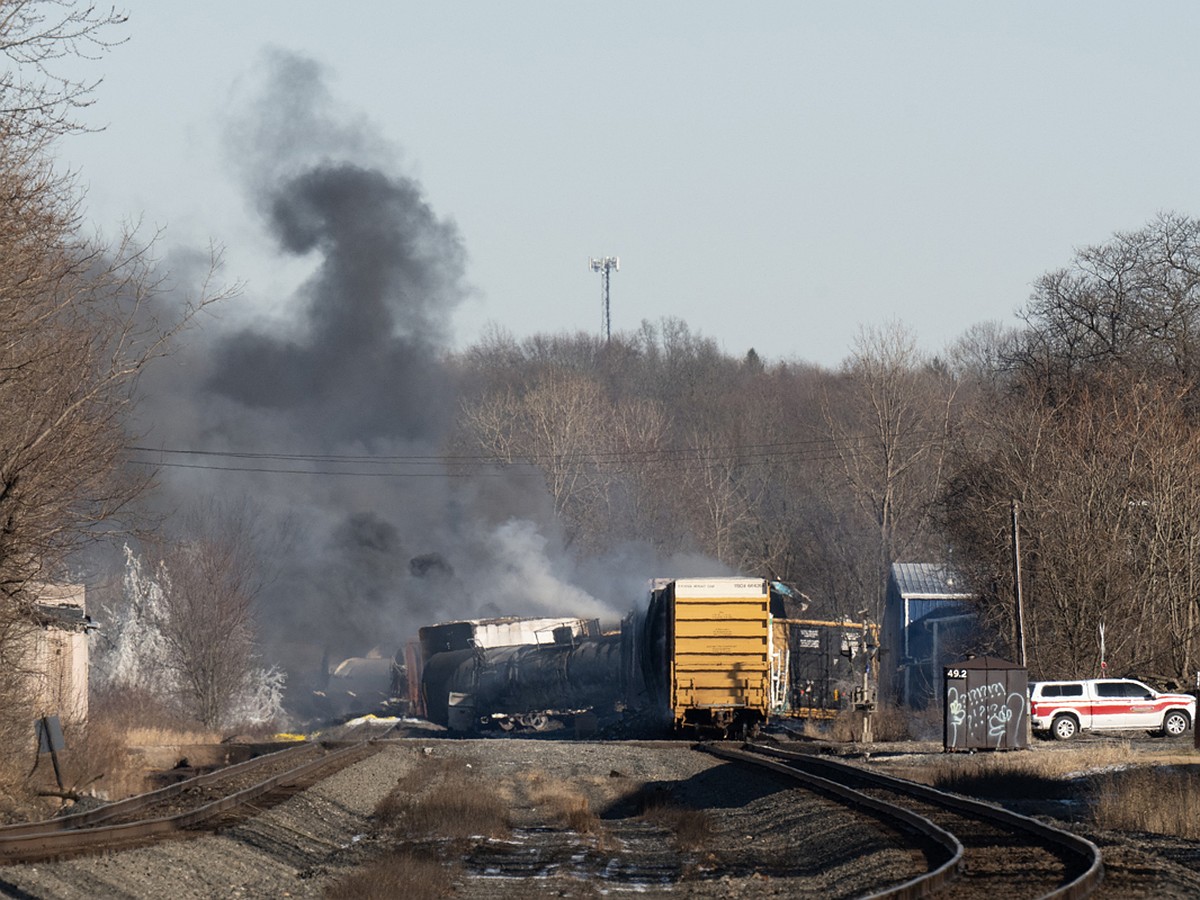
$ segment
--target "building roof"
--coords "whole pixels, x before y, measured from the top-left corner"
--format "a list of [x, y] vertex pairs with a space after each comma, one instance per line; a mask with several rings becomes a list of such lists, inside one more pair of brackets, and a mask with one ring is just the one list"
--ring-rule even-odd
[[967, 589], [966, 582], [952, 568], [942, 564], [928, 563], [893, 563], [891, 570], [891, 577], [901, 597], [908, 599], [970, 599], [975, 595]]
[[35, 604], [31, 609], [31, 616], [34, 622], [41, 627], [73, 631], [87, 632], [95, 629], [91, 618], [81, 607], [71, 605]]

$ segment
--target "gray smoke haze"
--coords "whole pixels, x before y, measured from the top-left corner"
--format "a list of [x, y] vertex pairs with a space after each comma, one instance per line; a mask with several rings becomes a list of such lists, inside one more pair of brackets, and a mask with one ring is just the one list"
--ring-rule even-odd
[[454, 228], [437, 220], [415, 184], [347, 163], [325, 164], [280, 183], [271, 199], [268, 222], [283, 251], [296, 255], [317, 252], [323, 262], [295, 300], [298, 319], [290, 335], [247, 330], [231, 335], [217, 348], [208, 388], [245, 406], [276, 412], [318, 439], [320, 443], [389, 439], [436, 440], [443, 434], [453, 405], [438, 360], [446, 318], [461, 297], [465, 256]]
[[389, 655], [420, 626], [452, 618], [483, 615], [566, 614], [616, 619], [641, 594], [655, 563], [579, 571], [564, 552], [546, 491], [538, 478], [516, 473], [463, 477], [438, 461], [455, 409], [454, 389], [445, 362], [451, 312], [467, 295], [464, 243], [453, 223], [437, 216], [417, 183], [399, 172], [398, 156], [363, 121], [342, 116], [326, 90], [319, 68], [313, 62], [276, 51], [254, 83], [254, 97], [231, 122], [229, 143], [250, 203], [273, 238], [282, 265], [307, 264], [309, 276], [289, 297], [256, 297], [253, 285], [215, 320], [189, 335], [186, 345], [144, 383], [143, 444], [173, 449], [266, 455], [248, 460], [204, 456], [196, 468], [164, 468], [162, 501], [167, 508], [186, 506], [190, 498], [251, 498], [269, 519], [294, 523], [297, 533], [263, 602], [262, 631], [268, 653], [291, 669], [294, 685], [318, 667], [321, 656], [361, 655], [374, 648]]

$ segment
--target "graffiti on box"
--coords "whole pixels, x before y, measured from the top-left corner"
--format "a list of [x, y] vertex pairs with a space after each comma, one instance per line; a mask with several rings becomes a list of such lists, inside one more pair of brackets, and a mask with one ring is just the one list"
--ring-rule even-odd
[[963, 690], [952, 684], [947, 684], [946, 703], [947, 745], [951, 747], [960, 746], [973, 737], [977, 743], [979, 735], [986, 735], [986, 745], [998, 748], [1006, 746], [1006, 736], [1019, 733], [1026, 707], [1025, 697], [1022, 693], [1010, 691], [1004, 681], [995, 681]]

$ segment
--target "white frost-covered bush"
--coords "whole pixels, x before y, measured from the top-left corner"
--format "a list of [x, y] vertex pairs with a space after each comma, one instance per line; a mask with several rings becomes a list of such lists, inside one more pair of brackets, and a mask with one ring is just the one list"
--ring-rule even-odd
[[[195, 650], [195, 641], [180, 639], [193, 624], [196, 609], [172, 594], [172, 582], [165, 563], [160, 562], [154, 575], [148, 574], [142, 560], [128, 545], [121, 601], [103, 610], [102, 639], [93, 662], [92, 676], [98, 685], [114, 689], [126, 689], [155, 698], [187, 715], [195, 713], [194, 698], [213, 686], [204, 684], [205, 672], [189, 662], [188, 649]], [[220, 700], [221, 720], [213, 724], [229, 728], [284, 720], [283, 702], [286, 676], [277, 666], [263, 667], [250, 650], [241, 661], [244, 670]], [[215, 649], [230, 636], [210, 635]]]

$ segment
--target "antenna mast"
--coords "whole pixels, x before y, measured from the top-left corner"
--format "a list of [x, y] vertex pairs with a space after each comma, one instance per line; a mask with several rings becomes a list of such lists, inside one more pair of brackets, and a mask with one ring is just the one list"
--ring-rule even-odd
[[609, 256], [598, 258], [589, 258], [590, 270], [602, 273], [602, 328], [607, 343], [611, 338], [610, 297], [610, 271], [619, 271], [619, 258], [615, 256]]

